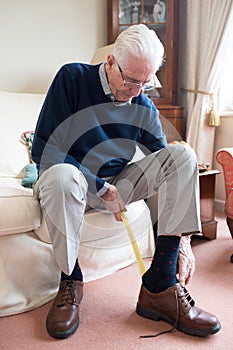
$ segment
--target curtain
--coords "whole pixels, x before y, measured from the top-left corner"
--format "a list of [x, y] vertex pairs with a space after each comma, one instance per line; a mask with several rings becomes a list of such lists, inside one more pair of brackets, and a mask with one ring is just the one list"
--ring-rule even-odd
[[[186, 141], [193, 147], [196, 152], [198, 161], [212, 164], [215, 132], [215, 127], [207, 125], [207, 110], [209, 110], [211, 103], [211, 98], [209, 94], [217, 95], [221, 76], [232, 52], [233, 48], [232, 32], [233, 28], [233, 0], [180, 0], [181, 12], [181, 28], [186, 28], [180, 33], [182, 38], [180, 56], [181, 54], [181, 74], [180, 87], [184, 89], [182, 95], [182, 104], [186, 106], [187, 118]], [[217, 110], [217, 99], [215, 98], [215, 107]], [[187, 90], [195, 90], [192, 92]]]

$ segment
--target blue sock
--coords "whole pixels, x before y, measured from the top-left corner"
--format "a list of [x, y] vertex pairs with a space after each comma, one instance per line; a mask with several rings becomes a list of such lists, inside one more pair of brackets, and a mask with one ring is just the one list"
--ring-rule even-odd
[[72, 275], [66, 275], [63, 271], [61, 274], [61, 281], [66, 280], [74, 280], [83, 281], [83, 277], [82, 272], [79, 265], [78, 260], [79, 259], [77, 259], [73, 270], [71, 274]]
[[143, 285], [151, 292], [157, 293], [163, 291], [172, 286], [178, 282], [176, 275], [177, 267], [177, 262], [179, 250], [180, 238], [179, 236], [158, 236], [156, 242], [156, 246], [154, 256], [150, 267], [145, 273], [142, 278]]

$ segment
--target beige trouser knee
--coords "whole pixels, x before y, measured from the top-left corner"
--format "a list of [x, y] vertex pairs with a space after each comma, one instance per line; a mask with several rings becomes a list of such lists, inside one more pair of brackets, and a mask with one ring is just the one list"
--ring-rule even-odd
[[201, 228], [200, 221], [199, 179], [196, 156], [192, 148], [187, 144], [176, 144], [170, 145], [158, 152], [153, 153], [145, 157], [139, 161], [131, 164], [122, 171], [109, 182], [115, 185], [126, 203], [133, 202], [142, 199], [149, 198], [153, 200], [153, 195], [158, 192], [158, 235], [172, 235], [193, 233], [200, 232]]

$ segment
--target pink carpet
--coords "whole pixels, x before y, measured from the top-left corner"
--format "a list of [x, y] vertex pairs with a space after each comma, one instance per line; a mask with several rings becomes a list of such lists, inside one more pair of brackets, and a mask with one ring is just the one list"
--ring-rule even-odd
[[[51, 303], [29, 312], [19, 315], [0, 318], [0, 350], [68, 350], [72, 349], [79, 350], [138, 350], [142, 349], [149, 350], [155, 349], [162, 350], [191, 350], [195, 349], [228, 350], [233, 350], [233, 299], [232, 295], [233, 285], [233, 265], [229, 261], [230, 256], [233, 252], [233, 243], [222, 213], [217, 213], [218, 225], [218, 236], [216, 240], [210, 241], [198, 238], [193, 241], [193, 250], [196, 257], [196, 272], [188, 288], [190, 293], [196, 301], [197, 305], [217, 315], [222, 323], [222, 331], [208, 338], [201, 338], [186, 335], [178, 331], [155, 338], [147, 339], [140, 339], [139, 335], [153, 334], [171, 327], [163, 321], [156, 322], [142, 318], [135, 313], [135, 307], [140, 286], [140, 278], [137, 265], [135, 264], [112, 275], [96, 281], [90, 282], [85, 285], [83, 300], [80, 313], [81, 321], [78, 331], [72, 336], [65, 340], [57, 340], [50, 337], [47, 333], [45, 327], [46, 316]], [[149, 266], [150, 258], [144, 262]]]

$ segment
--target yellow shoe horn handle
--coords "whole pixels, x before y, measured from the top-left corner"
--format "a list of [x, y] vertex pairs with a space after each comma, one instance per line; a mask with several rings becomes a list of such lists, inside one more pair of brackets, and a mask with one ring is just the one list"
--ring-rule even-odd
[[141, 254], [139, 249], [135, 238], [132, 230], [130, 226], [127, 218], [123, 211], [122, 213], [121, 211], [121, 216], [122, 220], [124, 223], [128, 233], [132, 246], [133, 247], [137, 262], [139, 270], [141, 277], [146, 271], [146, 270]]

